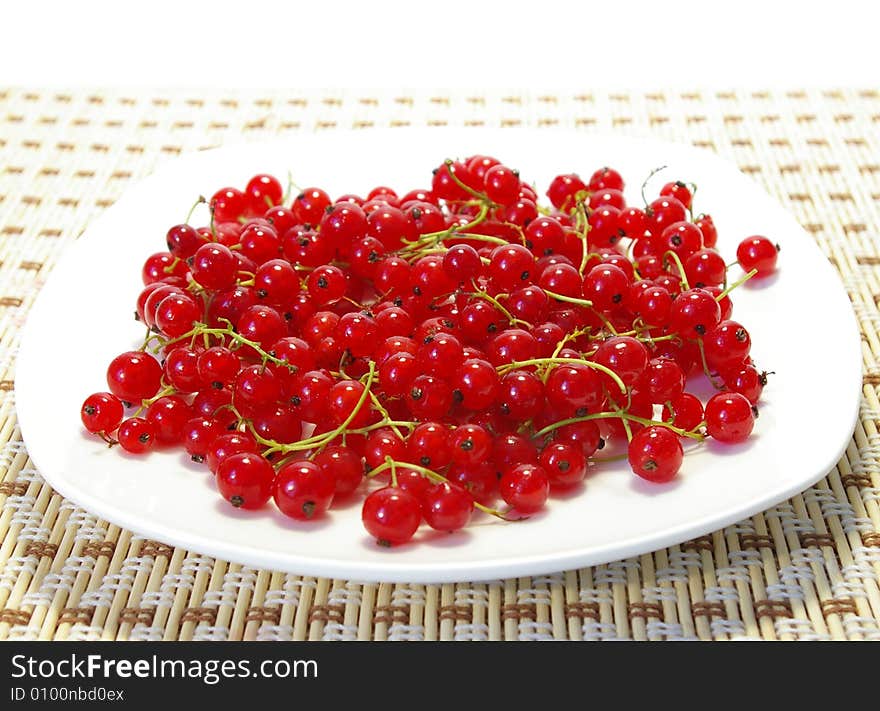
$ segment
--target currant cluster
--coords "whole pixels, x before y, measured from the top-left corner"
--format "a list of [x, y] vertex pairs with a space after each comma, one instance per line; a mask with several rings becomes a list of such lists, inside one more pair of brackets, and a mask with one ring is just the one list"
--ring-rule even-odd
[[[542, 510], [552, 492], [577, 486], [600, 462], [625, 457], [636, 475], [654, 482], [670, 481], [681, 468], [685, 441], [741, 442], [750, 435], [766, 375], [750, 360], [751, 335], [732, 315], [731, 290], [749, 278], [775, 272], [778, 247], [764, 237], [750, 237], [739, 244], [736, 263], [745, 273], [731, 284], [728, 265], [715, 248], [717, 234], [711, 216], [692, 214], [695, 185], [677, 181], [665, 183], [656, 198], [636, 206], [627, 204], [621, 174], [603, 167], [585, 181], [574, 174], [558, 174], [545, 192], [551, 206], [539, 205], [538, 194], [518, 173], [492, 157], [477, 155], [463, 161], [446, 161], [434, 171], [430, 188], [399, 194], [386, 186], [332, 200], [322, 188], [307, 188], [288, 201], [277, 178], [255, 175], [243, 190], [225, 187], [210, 199], [210, 225], [196, 228], [185, 222], [167, 230], [167, 249], [147, 258], [135, 315], [148, 329], [141, 348], [117, 355], [106, 372], [109, 391], [91, 394], [80, 411], [85, 429], [135, 455], [160, 447], [179, 447], [213, 473], [220, 494], [234, 506], [257, 510], [272, 499], [281, 512], [296, 519], [315, 519], [344, 496], [363, 495], [362, 520], [368, 532], [383, 544], [404, 543], [425, 523], [435, 530], [454, 531], [467, 525], [476, 509], [506, 519], [520, 518]], [[718, 390], [705, 404], [685, 387], [705, 373]]]

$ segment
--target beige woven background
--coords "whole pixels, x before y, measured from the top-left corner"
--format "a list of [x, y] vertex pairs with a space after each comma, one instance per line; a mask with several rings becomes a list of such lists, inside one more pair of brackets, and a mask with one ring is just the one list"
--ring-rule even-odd
[[[581, 93], [549, 96], [516, 92], [484, 94], [368, 92], [301, 95], [289, 92], [111, 91], [0, 89], [0, 586], [0, 639], [282, 640], [691, 639], [880, 640], [880, 400], [880, 335], [880, 90]], [[176, 154], [231, 141], [305, 131], [327, 131], [410, 125], [525, 126], [654, 135], [713, 149], [756, 179], [798, 218], [840, 272], [861, 325], [864, 359], [864, 393], [860, 421], [845, 456], [828, 476], [802, 495], [714, 534], [636, 558], [539, 577], [440, 585], [371, 584], [304, 577], [242, 567], [145, 539], [96, 518], [51, 490], [30, 462], [17, 426], [12, 385], [19, 329], [38, 290], [66, 246], [134, 181]]]

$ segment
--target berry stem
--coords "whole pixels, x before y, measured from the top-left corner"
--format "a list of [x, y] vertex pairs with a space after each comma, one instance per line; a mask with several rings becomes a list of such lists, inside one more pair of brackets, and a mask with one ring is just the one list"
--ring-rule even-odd
[[581, 359], [569, 358], [549, 357], [551, 358], [539, 358], [517, 361], [500, 366], [496, 369], [499, 375], [503, 375], [512, 370], [515, 370], [526, 366], [537, 365], [537, 366], [567, 364], [574, 364], [583, 365], [601, 371], [613, 379], [622, 393], [626, 393], [627, 389], [624, 383], [615, 372], [603, 365], [595, 362]]
[[160, 390], [157, 394], [150, 398], [142, 400], [141, 404], [131, 417], [137, 417], [153, 403], [161, 398], [172, 394], [176, 392], [175, 388], [171, 386], [166, 386]]
[[746, 282], [756, 275], [758, 271], [757, 269], [752, 269], [737, 281], [727, 287], [714, 298], [719, 302], [732, 291]]
[[645, 191], [648, 183], [656, 174], [665, 169], [668, 166], [663, 165], [652, 170], [645, 179], [641, 186], [641, 196], [647, 209], [650, 203], [647, 199]]
[[284, 453], [307, 450], [317, 446], [316, 454], [322, 451], [332, 440], [348, 431], [348, 426], [357, 416], [370, 393], [370, 388], [375, 376], [375, 364], [371, 361], [369, 365], [369, 371], [364, 375], [365, 387], [352, 411], [342, 423], [335, 429], [325, 433], [307, 438], [291, 444], [279, 442], [262, 437], [255, 429], [252, 424], [248, 422], [248, 428], [257, 441], [268, 448], [263, 456], [276, 452]]
[[589, 258], [588, 235], [591, 228], [584, 201], [577, 202], [578, 218], [578, 222], [583, 222], [583, 227], [579, 231], [579, 236], [582, 243], [582, 258], [578, 270], [579, 274], [583, 277]]
[[484, 291], [476, 291], [471, 293], [472, 296], [485, 300], [489, 302], [498, 309], [511, 325], [524, 325], [529, 328], [533, 328], [532, 324], [517, 318], [512, 315], [509, 310], [500, 303], [497, 298], [492, 296]]
[[724, 387], [723, 383], [719, 384], [713, 377], [710, 371], [705, 354], [705, 348], [702, 339], [697, 339], [696, 341], [701, 357], [701, 364], [704, 373], [716, 390], [722, 390]]
[[200, 195], [196, 201], [191, 207], [188, 213], [184, 222], [187, 225], [191, 219], [194, 212], [198, 206], [198, 205], [208, 203], [204, 196]]
[[593, 420], [618, 418], [638, 423], [647, 426], [662, 426], [679, 435], [703, 442], [705, 436], [696, 431], [688, 431], [668, 424], [662, 421], [645, 418], [620, 411], [622, 412], [603, 412], [567, 419], [552, 423], [534, 434], [536, 439], [546, 435], [563, 426]]
[[575, 297], [572, 297], [556, 293], [545, 289], [545, 293], [550, 297], [557, 300], [582, 306], [592, 308], [593, 304], [591, 301]]
[[667, 250], [663, 256], [665, 260], [669, 256], [675, 263], [678, 269], [681, 281], [685, 288], [685, 290], [690, 290], [690, 285], [686, 275], [684, 267], [678, 254], [671, 250]]
[[452, 169], [454, 162], [452, 159], [447, 158], [443, 163], [446, 165], [448, 174], [456, 185], [463, 190], [474, 197], [482, 201], [488, 201], [487, 195], [479, 192], [464, 183], [457, 177]]
[[[484, 201], [481, 205], [479, 213], [468, 223], [457, 228], [453, 226], [446, 229], [421, 235], [416, 241], [410, 242], [400, 250], [401, 253], [412, 252], [418, 252], [420, 248], [436, 246], [434, 245], [455, 234], [467, 234], [467, 231], [480, 224], [486, 219], [491, 205]], [[507, 244], [506, 240], [487, 236], [481, 236], [486, 238], [486, 241], [490, 241], [502, 244]]]
[[[394, 478], [396, 468], [401, 467], [411, 469], [421, 474], [430, 480], [436, 483], [449, 483], [448, 479], [435, 471], [422, 466], [407, 462], [397, 460], [393, 460], [390, 456], [386, 456], [385, 462], [367, 473], [367, 477], [371, 478], [382, 472], [390, 469]], [[483, 505], [474, 500], [474, 507], [486, 513], [506, 521], [515, 521], [524, 519], [509, 519], [506, 512]], [[393, 482], [395, 486], [397, 482]]]

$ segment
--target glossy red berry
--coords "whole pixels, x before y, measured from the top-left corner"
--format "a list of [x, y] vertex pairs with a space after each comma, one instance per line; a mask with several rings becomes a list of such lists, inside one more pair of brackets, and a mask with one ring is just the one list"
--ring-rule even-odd
[[133, 417], [123, 421], [119, 426], [116, 437], [121, 447], [126, 451], [133, 454], [142, 454], [148, 452], [154, 447], [156, 440], [156, 428], [152, 423], [142, 417]]
[[516, 201], [519, 196], [520, 188], [520, 179], [517, 172], [499, 164], [491, 167], [486, 172], [484, 178], [484, 189], [487, 196], [492, 201], [501, 205], [509, 205]]
[[251, 210], [256, 214], [262, 215], [271, 208], [281, 203], [283, 195], [283, 187], [276, 177], [266, 174], [259, 174], [252, 177], [247, 184], [244, 192], [249, 201]]
[[500, 391], [500, 381], [495, 367], [487, 361], [480, 359], [469, 359], [464, 361], [450, 381], [453, 388], [453, 395], [456, 401], [463, 407], [469, 410], [476, 411], [485, 409], [494, 403]]
[[542, 466], [535, 464], [521, 464], [510, 469], [504, 473], [499, 483], [500, 493], [505, 502], [522, 514], [529, 514], [538, 512], [544, 507], [549, 496], [550, 479], [546, 471]]
[[594, 308], [599, 311], [608, 312], [623, 305], [630, 285], [630, 280], [620, 267], [610, 264], [601, 264], [593, 267], [584, 278], [583, 287], [583, 297], [592, 302]]
[[336, 485], [333, 473], [318, 466], [315, 462], [307, 460], [296, 460], [283, 465], [276, 475], [273, 488], [273, 498], [280, 511], [287, 516], [299, 520], [310, 520], [324, 514], [329, 508], [333, 500]]
[[184, 399], [176, 395], [170, 395], [158, 399], [149, 405], [145, 413], [145, 418], [156, 428], [156, 437], [159, 442], [168, 445], [174, 445], [182, 443], [186, 424], [193, 416], [193, 410]]
[[350, 448], [342, 446], [330, 446], [315, 456], [312, 461], [322, 470], [323, 475], [334, 482], [335, 486], [333, 497], [334, 501], [350, 496], [356, 490], [363, 480], [364, 476], [364, 465], [362, 459]]
[[686, 431], [693, 431], [703, 420], [704, 411], [702, 403], [697, 397], [689, 393], [683, 393], [669, 403], [664, 405], [661, 417], [664, 422]]
[[214, 291], [229, 289], [235, 285], [237, 273], [237, 264], [232, 252], [228, 247], [217, 243], [207, 243], [199, 247], [192, 257], [192, 264], [191, 268], [193, 277], [198, 284], [207, 289]]
[[587, 185], [582, 181], [578, 175], [573, 174], [565, 174], [556, 176], [551, 182], [547, 191], [547, 195], [554, 207], [567, 212], [573, 210], [578, 200], [585, 196], [588, 190]]
[[386, 546], [405, 543], [413, 537], [421, 522], [422, 517], [420, 500], [414, 495], [397, 487], [384, 487], [373, 492], [366, 497], [362, 509], [362, 521], [368, 533], [376, 539], [380, 545]]
[[107, 370], [107, 382], [111, 393], [124, 402], [136, 403], [153, 396], [158, 392], [161, 384], [162, 368], [157, 360], [151, 356], [141, 351], [129, 351], [121, 354], [112, 360]]
[[670, 310], [669, 322], [670, 330], [685, 338], [698, 338], [703, 336], [719, 324], [721, 312], [718, 303], [711, 293], [703, 289], [694, 288], [681, 294], [674, 301]]
[[86, 398], [81, 408], [81, 417], [83, 425], [88, 432], [110, 434], [119, 426], [124, 414], [124, 408], [122, 402], [116, 395], [106, 392], [99, 392], [91, 395]]
[[546, 471], [550, 479], [551, 485], [562, 487], [571, 487], [583, 481], [587, 470], [586, 458], [582, 447], [570, 442], [552, 442], [544, 448], [539, 459], [539, 463]]
[[679, 438], [670, 430], [661, 426], [650, 426], [638, 431], [633, 437], [628, 446], [627, 454], [629, 463], [634, 473], [647, 480], [656, 483], [664, 483], [673, 479], [680, 469], [683, 459], [683, 451]]
[[218, 464], [216, 475], [217, 487], [224, 499], [237, 508], [250, 509], [258, 509], [265, 505], [271, 496], [275, 477], [275, 472], [271, 464], [260, 455], [248, 452], [229, 455]]
[[753, 430], [754, 424], [754, 417], [753, 406], [745, 396], [739, 393], [727, 392], [721, 392], [710, 398], [705, 407], [706, 430], [709, 436], [721, 442], [730, 443], [737, 443], [746, 440]]
[[422, 500], [422, 512], [425, 522], [432, 528], [436, 530], [453, 532], [464, 528], [470, 520], [474, 509], [474, 500], [472, 495], [464, 488], [456, 484], [446, 482], [442, 482], [431, 487], [426, 491]]
[[214, 222], [233, 222], [237, 221], [239, 217], [243, 216], [247, 207], [247, 197], [243, 192], [235, 188], [229, 188], [218, 190], [212, 197], [209, 204], [213, 213]]
[[320, 222], [326, 210], [331, 205], [331, 200], [328, 194], [324, 190], [314, 187], [309, 187], [298, 194], [294, 200], [291, 208], [298, 222], [302, 224], [317, 226]]
[[692, 201], [693, 193], [690, 187], [685, 183], [681, 181], [667, 182], [659, 191], [661, 196], [666, 196], [675, 198], [686, 208], [690, 209]]
[[252, 435], [248, 432], [235, 431], [223, 434], [215, 438], [208, 447], [205, 456], [205, 461], [211, 472], [216, 473], [219, 464], [230, 455], [246, 453], [258, 454], [258, 444]]
[[552, 409], [562, 417], [580, 417], [598, 412], [604, 403], [603, 382], [597, 371], [591, 367], [574, 363], [565, 363], [553, 369], [547, 378], [545, 388], [547, 401]]
[[753, 236], [744, 240], [738, 245], [736, 253], [740, 265], [744, 271], [749, 272], [757, 269], [756, 277], [765, 277], [775, 272], [779, 250], [779, 246], [763, 236]]
[[[647, 367], [648, 359], [647, 349], [641, 342], [634, 338], [627, 336], [611, 337], [601, 343], [593, 357], [593, 360], [615, 372], [627, 387], [633, 387]], [[615, 390], [617, 386], [611, 385]]]

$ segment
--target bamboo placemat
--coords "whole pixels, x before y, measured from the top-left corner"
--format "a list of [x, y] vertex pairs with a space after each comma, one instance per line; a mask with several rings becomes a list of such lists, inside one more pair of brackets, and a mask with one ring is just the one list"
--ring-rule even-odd
[[[685, 639], [880, 640], [880, 400], [880, 310], [880, 91], [870, 90], [528, 94], [514, 91], [475, 95], [452, 92], [343, 92], [320, 95], [258, 91], [233, 92], [0, 89], [0, 556], [0, 639], [213, 640], [522, 640]], [[292, 133], [409, 125], [530, 126], [649, 135], [692, 143], [718, 152], [757, 180], [799, 219], [841, 274], [861, 325], [864, 362], [864, 397], [855, 436], [835, 469], [814, 487], [780, 505], [713, 534], [646, 555], [599, 566], [529, 578], [439, 585], [373, 584], [295, 576], [220, 561], [140, 537], [101, 520], [51, 490], [31, 464], [17, 427], [12, 384], [19, 330], [38, 290], [66, 246], [132, 182], [176, 154], [223, 143]]]

